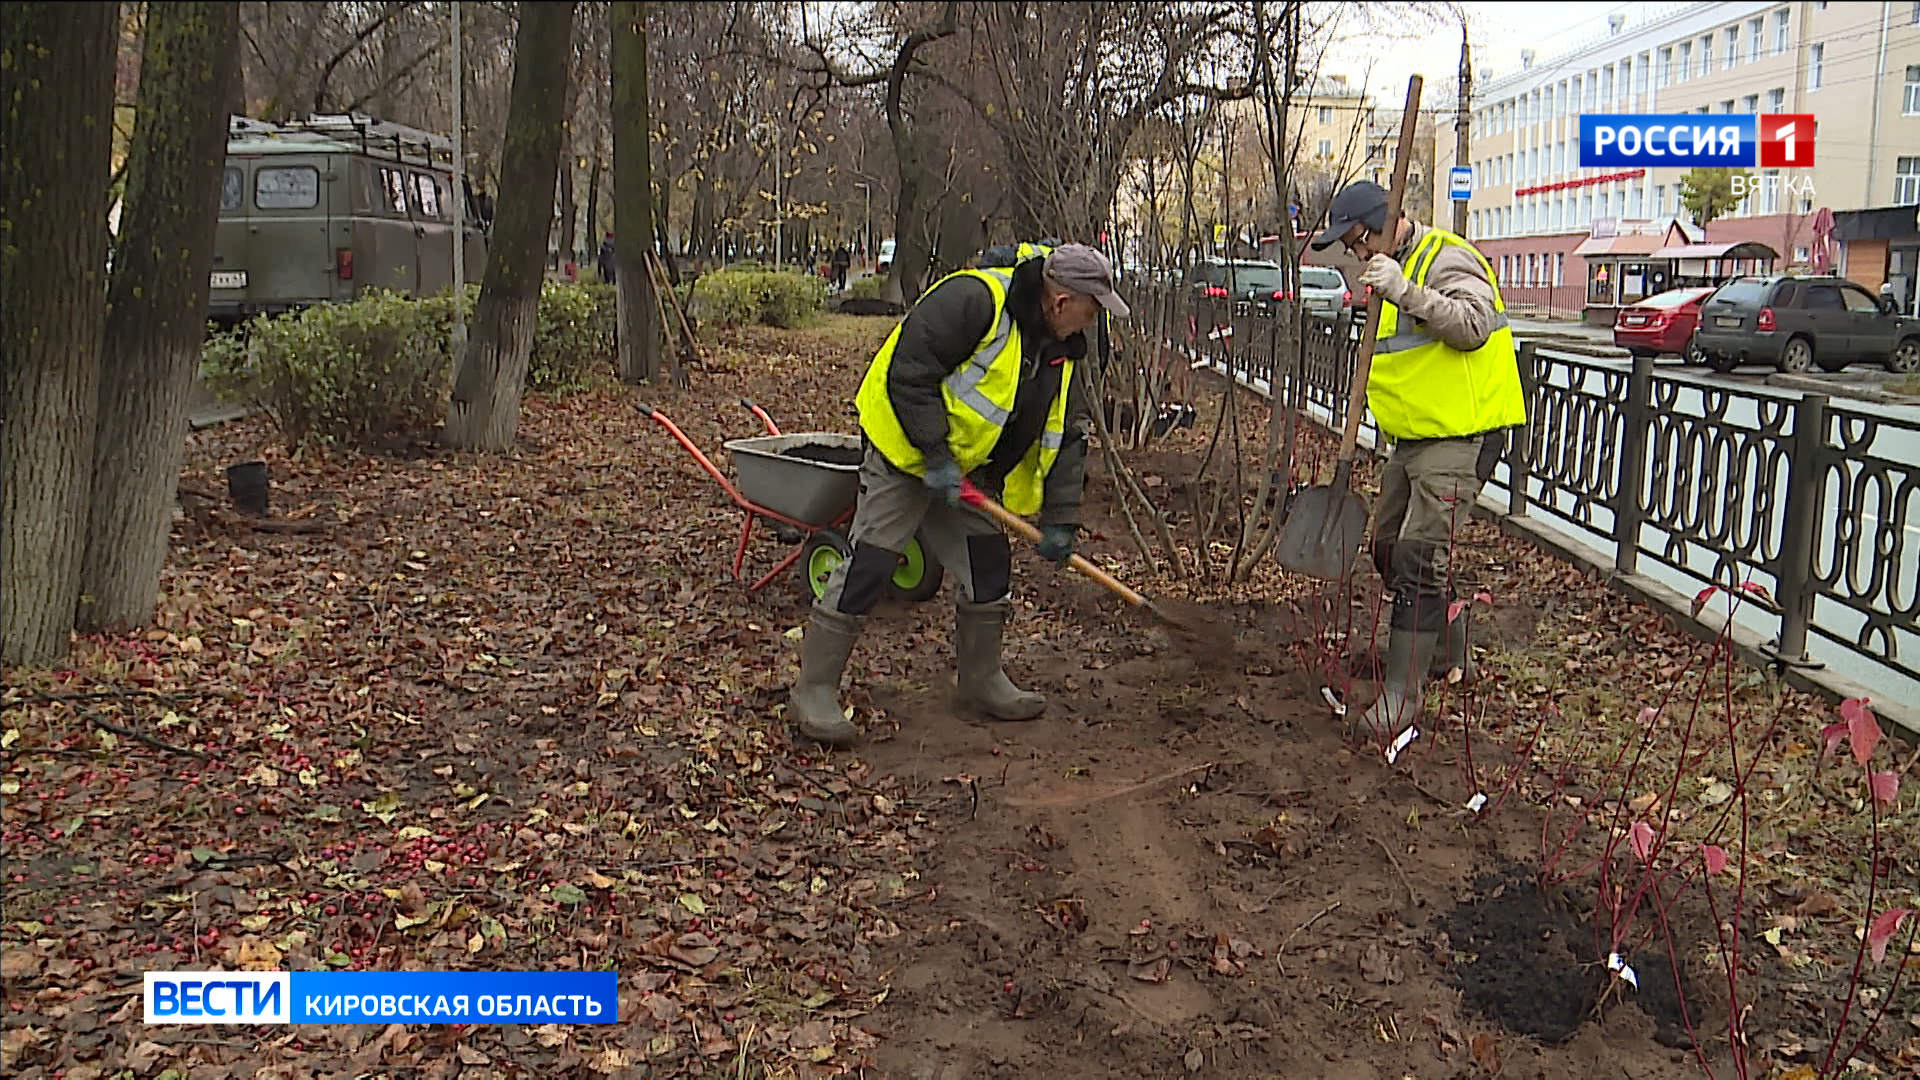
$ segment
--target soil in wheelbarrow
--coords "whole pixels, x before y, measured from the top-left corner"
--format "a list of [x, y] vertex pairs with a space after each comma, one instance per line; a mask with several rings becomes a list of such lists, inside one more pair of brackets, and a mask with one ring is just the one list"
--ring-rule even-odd
[[859, 447], [814, 444], [790, 447], [782, 451], [780, 456], [817, 463], [838, 466], [859, 466], [864, 455]]

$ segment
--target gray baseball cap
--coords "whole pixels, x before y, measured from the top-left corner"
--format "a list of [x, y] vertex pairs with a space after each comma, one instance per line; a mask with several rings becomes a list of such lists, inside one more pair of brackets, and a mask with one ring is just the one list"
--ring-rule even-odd
[[1062, 287], [1076, 293], [1093, 297], [1108, 312], [1120, 318], [1128, 318], [1131, 310], [1115, 291], [1113, 269], [1107, 257], [1095, 248], [1081, 244], [1068, 244], [1054, 249], [1045, 259], [1044, 268], [1046, 276]]
[[1357, 181], [1340, 190], [1331, 200], [1328, 212], [1329, 224], [1310, 244], [1315, 251], [1325, 250], [1341, 240], [1355, 224], [1363, 225], [1372, 233], [1377, 235], [1386, 232], [1389, 197], [1386, 189], [1370, 181]]

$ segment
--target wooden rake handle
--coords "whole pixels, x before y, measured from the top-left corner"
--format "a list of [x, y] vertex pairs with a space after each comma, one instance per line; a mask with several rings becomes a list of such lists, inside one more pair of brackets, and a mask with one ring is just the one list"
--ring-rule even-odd
[[[983, 493], [969, 481], [962, 481], [962, 500], [968, 505], [985, 513], [1005, 529], [1036, 545], [1043, 539], [1038, 528], [1023, 518], [1014, 514]], [[1079, 555], [1075, 554], [1069, 557], [1068, 564], [1081, 574], [1119, 596], [1131, 605], [1143, 607], [1149, 606], [1144, 597]]]

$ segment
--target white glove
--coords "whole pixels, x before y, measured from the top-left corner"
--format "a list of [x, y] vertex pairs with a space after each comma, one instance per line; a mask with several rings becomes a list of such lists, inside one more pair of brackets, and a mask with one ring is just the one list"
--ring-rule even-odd
[[1373, 255], [1365, 266], [1360, 278], [1361, 283], [1372, 288], [1384, 301], [1398, 305], [1403, 301], [1409, 288], [1409, 284], [1399, 263], [1390, 256], [1382, 253]]

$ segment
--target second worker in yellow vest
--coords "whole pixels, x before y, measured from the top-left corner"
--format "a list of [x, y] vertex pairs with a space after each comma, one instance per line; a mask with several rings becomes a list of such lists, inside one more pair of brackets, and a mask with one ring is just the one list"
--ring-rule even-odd
[[1453, 572], [1452, 543], [1507, 444], [1509, 429], [1525, 424], [1526, 406], [1512, 331], [1490, 264], [1465, 238], [1402, 217], [1388, 223], [1388, 194], [1380, 185], [1362, 180], [1338, 191], [1329, 207], [1329, 224], [1311, 244], [1318, 251], [1339, 243], [1366, 265], [1360, 280], [1383, 299], [1383, 310], [1366, 398], [1378, 430], [1393, 443], [1374, 511], [1372, 552], [1392, 602], [1380, 696], [1364, 718], [1389, 739], [1421, 719], [1425, 676], [1458, 668], [1469, 678], [1474, 670], [1468, 634], [1471, 604], [1449, 618], [1452, 601], [1464, 593]]
[[859, 733], [842, 710], [837, 689], [864, 614], [880, 599], [909, 541], [917, 537], [959, 581], [954, 637], [961, 702], [997, 720], [1028, 720], [1040, 715], [1045, 699], [1012, 684], [1001, 666], [1002, 635], [1009, 608], [1011, 559], [1008, 541], [992, 519], [958, 502], [966, 477], [1018, 515], [1039, 515], [1042, 555], [1063, 562], [1072, 552], [1082, 493], [1088, 415], [1073, 378], [1074, 364], [1087, 356], [1086, 330], [1102, 310], [1125, 317], [1128, 308], [1114, 292], [1112, 267], [1103, 254], [1085, 245], [1067, 245], [1011, 267], [963, 270], [945, 277], [921, 297], [873, 358], [855, 398], [866, 448], [852, 530], [853, 557], [835, 568], [812, 611], [802, 644], [802, 669], [789, 701], [800, 732], [828, 746], [849, 746]]

